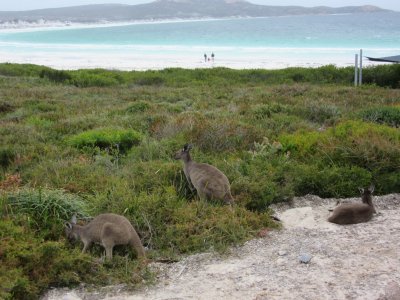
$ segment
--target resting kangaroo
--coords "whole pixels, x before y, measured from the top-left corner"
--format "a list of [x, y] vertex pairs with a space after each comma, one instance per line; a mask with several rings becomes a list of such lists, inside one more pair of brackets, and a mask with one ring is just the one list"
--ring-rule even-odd
[[372, 194], [374, 190], [373, 186], [365, 189], [360, 189], [362, 201], [362, 203], [343, 203], [337, 206], [333, 211], [332, 215], [328, 219], [328, 221], [333, 223], [340, 224], [353, 224], [365, 222], [368, 222], [376, 211], [372, 202]]
[[112, 259], [112, 252], [115, 245], [129, 245], [136, 250], [138, 257], [143, 258], [145, 257], [145, 252], [140, 239], [137, 233], [129, 221], [124, 217], [120, 215], [109, 213], [105, 214], [101, 214], [96, 217], [85, 226], [76, 225], [76, 216], [72, 217], [71, 222], [66, 222], [65, 231], [66, 235], [69, 240], [81, 240], [84, 245], [82, 252], [84, 253], [92, 243], [97, 243], [102, 245], [106, 251], [106, 255], [108, 259]]
[[213, 166], [203, 163], [198, 163], [192, 160], [189, 152], [192, 148], [193, 145], [185, 144], [182, 150], [177, 151], [174, 158], [177, 159], [182, 159], [184, 163], [184, 173], [191, 189], [195, 188], [200, 198], [223, 200], [226, 204], [233, 204], [234, 200], [231, 194], [229, 180], [220, 170]]

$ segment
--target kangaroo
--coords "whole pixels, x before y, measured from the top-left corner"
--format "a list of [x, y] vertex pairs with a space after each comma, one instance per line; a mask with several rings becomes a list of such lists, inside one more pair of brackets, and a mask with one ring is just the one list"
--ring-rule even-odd
[[82, 252], [83, 254], [92, 243], [97, 243], [102, 245], [106, 251], [106, 257], [111, 260], [112, 258], [113, 247], [116, 245], [126, 245], [128, 244], [135, 249], [139, 258], [145, 258], [145, 252], [140, 239], [137, 233], [127, 218], [116, 214], [109, 213], [105, 214], [100, 214], [87, 224], [84, 226], [76, 225], [76, 216], [74, 215], [71, 220], [65, 224], [65, 232], [67, 237], [70, 241], [75, 240], [81, 240], [84, 245]]
[[343, 203], [337, 206], [333, 211], [332, 215], [328, 219], [328, 221], [334, 223], [343, 225], [344, 224], [353, 224], [365, 222], [368, 222], [376, 211], [372, 202], [372, 194], [374, 190], [373, 186], [365, 189], [360, 189], [361, 195], [362, 203]]
[[223, 200], [227, 204], [232, 205], [234, 202], [230, 189], [230, 184], [228, 178], [217, 168], [211, 165], [203, 163], [198, 163], [192, 160], [190, 155], [190, 151], [193, 145], [185, 144], [182, 150], [177, 151], [174, 157], [176, 159], [182, 159], [184, 163], [184, 167], [183, 170], [186, 178], [192, 191], [195, 189], [201, 199], [207, 199], [211, 200], [214, 199]]

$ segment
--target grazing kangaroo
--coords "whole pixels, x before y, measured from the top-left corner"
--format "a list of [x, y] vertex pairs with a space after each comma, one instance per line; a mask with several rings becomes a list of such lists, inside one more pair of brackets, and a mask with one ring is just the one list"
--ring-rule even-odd
[[174, 157], [176, 159], [182, 159], [184, 163], [184, 173], [191, 189], [191, 190], [196, 189], [198, 194], [201, 199], [214, 199], [223, 200], [227, 204], [232, 205], [234, 202], [230, 189], [230, 184], [228, 178], [217, 168], [208, 164], [202, 163], [198, 163], [192, 160], [190, 155], [190, 151], [193, 145], [185, 144], [182, 150], [177, 151]]
[[353, 224], [365, 222], [368, 222], [376, 211], [372, 202], [372, 194], [374, 190], [373, 186], [365, 189], [360, 189], [362, 201], [362, 203], [343, 203], [337, 206], [333, 211], [332, 215], [328, 219], [328, 221], [334, 223], [343, 225], [344, 224]]
[[129, 245], [136, 250], [138, 257], [143, 258], [145, 257], [145, 252], [140, 239], [137, 233], [127, 218], [116, 214], [108, 213], [106, 214], [100, 214], [87, 224], [84, 226], [76, 225], [76, 216], [74, 215], [71, 220], [72, 221], [65, 224], [65, 231], [66, 235], [69, 240], [81, 240], [84, 245], [82, 252], [83, 254], [92, 243], [97, 243], [102, 245], [105, 249], [107, 258], [112, 259], [113, 246], [118, 245]]

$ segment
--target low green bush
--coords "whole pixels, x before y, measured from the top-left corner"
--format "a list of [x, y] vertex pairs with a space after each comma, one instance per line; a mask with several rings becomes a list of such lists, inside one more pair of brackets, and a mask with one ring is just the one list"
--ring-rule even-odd
[[151, 107], [150, 103], [142, 101], [137, 101], [139, 102], [135, 102], [129, 106], [126, 110], [126, 112], [133, 113], [139, 113], [147, 111]]
[[242, 207], [236, 206], [232, 211], [230, 207], [223, 205], [210, 203], [203, 201], [196, 201], [188, 202], [178, 197], [174, 187], [170, 186], [159, 190], [153, 194], [142, 193], [133, 199], [125, 210], [126, 214], [133, 220], [145, 238], [145, 245], [157, 252], [172, 256], [214, 249], [220, 251], [226, 250], [229, 246], [242, 243], [251, 237], [256, 235], [262, 227], [277, 227], [271, 220], [268, 212], [261, 213], [251, 212]]
[[43, 236], [54, 235], [52, 236], [57, 236], [58, 232], [57, 228], [62, 228], [63, 222], [69, 220], [73, 214], [84, 217], [88, 217], [88, 209], [82, 199], [78, 196], [74, 194], [69, 194], [62, 190], [38, 189], [22, 189], [15, 192], [10, 192], [7, 196], [6, 203], [10, 206], [13, 213], [16, 214], [22, 214], [28, 217], [32, 225], [30, 225], [42, 231]]
[[358, 121], [345, 121], [323, 132], [299, 132], [294, 134], [281, 136], [280, 141], [283, 146], [283, 151], [289, 151], [296, 157], [304, 160], [311, 159], [321, 159], [327, 163], [347, 164], [354, 165], [372, 170], [377, 168], [391, 170], [400, 166], [400, 132], [396, 129], [384, 125], [380, 125]]
[[0, 102], [0, 114], [3, 113], [7, 113], [11, 112], [15, 110], [15, 107], [9, 103], [7, 102], [2, 102], [4, 101]]
[[162, 77], [158, 76], [144, 76], [140, 78], [135, 80], [135, 84], [143, 86], [160, 86], [160, 85], [164, 84], [165, 80]]
[[[199, 69], [193, 70], [177, 68], [170, 68], [159, 71], [134, 71], [128, 72], [110, 71], [102, 69], [69, 71], [59, 71], [46, 67], [27, 64], [23, 65], [4, 63], [0, 65], [0, 74], [7, 76], [22, 76], [43, 77], [55, 82], [70, 84], [80, 87], [90, 87], [94, 86], [101, 87], [112, 86], [129, 83], [141, 86], [153, 86], [157, 87], [165, 85], [180, 87], [194, 84], [205, 85], [228, 86], [234, 84], [247, 84], [251, 85], [264, 84], [302, 83], [306, 82], [318, 84], [325, 83], [351, 85], [353, 81], [354, 71], [352, 67], [340, 68], [333, 65], [329, 65], [316, 68], [290, 68], [278, 70], [234, 70], [226, 68]], [[363, 74], [363, 82], [367, 84], [374, 84], [387, 87], [398, 88], [400, 84], [400, 66], [396, 65], [365, 67]]]
[[0, 150], [0, 167], [4, 169], [8, 168], [12, 163], [14, 160], [16, 156], [16, 154], [14, 150], [10, 148], [5, 148], [1, 147]]
[[98, 147], [101, 149], [110, 148], [117, 148], [119, 151], [124, 152], [131, 148], [133, 146], [139, 144], [142, 138], [141, 134], [133, 130], [118, 129], [112, 128], [105, 128], [103, 129], [97, 129], [86, 131], [71, 137], [68, 139], [68, 143], [72, 146], [79, 148], [83, 148], [87, 147], [91, 148]]
[[299, 195], [312, 194], [322, 197], [352, 197], [358, 193], [358, 188], [370, 185], [373, 181], [371, 172], [365, 169], [355, 166], [327, 166], [323, 168], [316, 165], [308, 165], [298, 164], [293, 172], [294, 190], [295, 194]]
[[0, 74], [4, 76], [32, 76], [39, 77], [42, 71], [45, 70], [51, 70], [50, 68], [42, 66], [30, 64], [21, 64], [5, 63], [1, 63], [0, 66]]
[[68, 81], [71, 84], [75, 86], [84, 88], [89, 87], [105, 87], [118, 85], [124, 82], [124, 79], [121, 77], [119, 72], [113, 72], [101, 69], [94, 69], [90, 70], [84, 70], [70, 71], [69, 73], [71, 77]]
[[40, 73], [39, 77], [48, 79], [51, 81], [58, 83], [62, 83], [67, 82], [72, 79], [72, 76], [67, 71], [50, 69], [43, 69]]
[[394, 127], [400, 127], [400, 107], [392, 106], [385, 106], [381, 107], [377, 107], [366, 109], [360, 112], [359, 114], [361, 118], [365, 121], [373, 122], [381, 124], [385, 124]]
[[304, 107], [297, 108], [298, 114], [304, 117], [308, 120], [315, 123], [331, 125], [335, 123], [341, 117], [341, 113], [337, 106], [333, 105], [329, 105], [317, 103], [307, 103]]
[[393, 64], [391, 65], [380, 65], [372, 67], [368, 67], [363, 69], [363, 83], [370, 84], [375, 84], [379, 86], [385, 87], [398, 88], [400, 87], [400, 64]]
[[[125, 260], [120, 264], [118, 259], [110, 266], [100, 264], [96, 258], [88, 254], [82, 254], [80, 247], [67, 246], [63, 241], [54, 241], [44, 240], [40, 232], [26, 224], [26, 220], [16, 217], [0, 219], [0, 299], [36, 299], [50, 287], [74, 287], [85, 281], [87, 284], [102, 285], [110, 284], [117, 282], [124, 282], [131, 285], [140, 283], [136, 278], [145, 279], [146, 268], [139, 267], [136, 261]], [[115, 271], [110, 273], [110, 269]]]

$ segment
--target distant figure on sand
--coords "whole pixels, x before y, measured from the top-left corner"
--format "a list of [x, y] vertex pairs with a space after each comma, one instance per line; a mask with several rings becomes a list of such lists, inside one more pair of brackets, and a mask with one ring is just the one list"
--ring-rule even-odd
[[214, 62], [214, 58], [215, 56], [213, 52], [211, 55], [212, 62]]
[[207, 55], [208, 54], [204, 53], [204, 61], [207, 62]]

